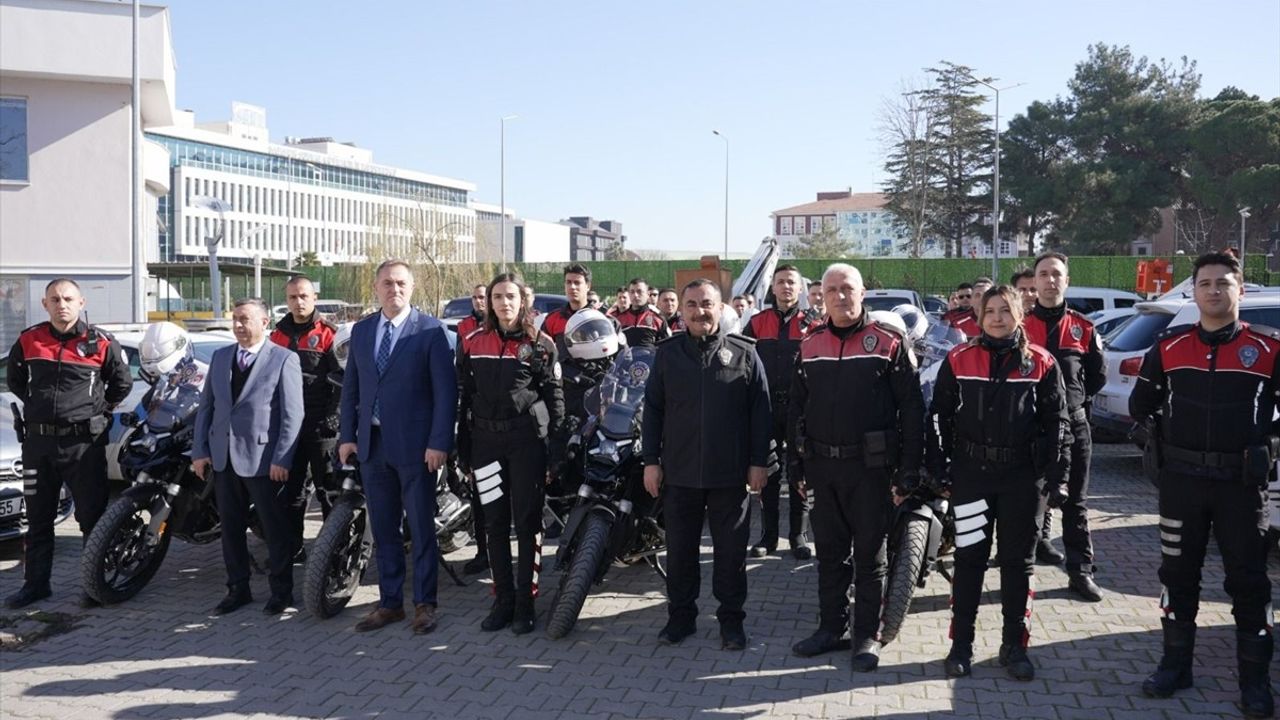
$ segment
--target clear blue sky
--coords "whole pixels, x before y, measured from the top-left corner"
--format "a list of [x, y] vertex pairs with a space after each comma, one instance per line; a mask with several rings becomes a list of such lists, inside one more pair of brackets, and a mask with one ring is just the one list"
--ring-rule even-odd
[[179, 107], [195, 110], [200, 121], [226, 119], [233, 99], [266, 106], [272, 138], [325, 135], [373, 149], [375, 161], [475, 182], [479, 201], [499, 203], [499, 117], [519, 113], [507, 126], [506, 202], [525, 217], [547, 220], [585, 214], [622, 221], [632, 247], [715, 251], [723, 242], [724, 143], [711, 132], [719, 128], [730, 140], [730, 241], [733, 252], [748, 252], [770, 231], [769, 212], [811, 200], [818, 190], [875, 191], [882, 176], [876, 112], [903, 80], [922, 77], [921, 69], [942, 59], [972, 66], [981, 74], [1024, 85], [1001, 94], [1002, 120], [1034, 101], [1060, 95], [1090, 42], [1122, 43], [1151, 58], [1196, 59], [1207, 96], [1230, 84], [1267, 98], [1280, 96], [1280, 2], [1273, 0], [1126, 2], [796, 2], [526, 2], [170, 0]]

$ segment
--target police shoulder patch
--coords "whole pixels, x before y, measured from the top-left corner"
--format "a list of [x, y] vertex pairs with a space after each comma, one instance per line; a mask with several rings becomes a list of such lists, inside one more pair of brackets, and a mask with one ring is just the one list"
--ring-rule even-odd
[[1258, 360], [1260, 352], [1258, 348], [1251, 344], [1241, 345], [1238, 351], [1238, 357], [1243, 367], [1247, 369], [1252, 367]]
[[1274, 340], [1280, 340], [1280, 330], [1270, 326], [1250, 323], [1248, 326], [1248, 330], [1252, 331], [1252, 332]]
[[521, 343], [518, 348], [517, 353], [517, 359], [521, 362], [527, 362], [533, 357], [533, 346], [528, 343]]
[[862, 347], [864, 351], [869, 353], [875, 350], [879, 343], [879, 337], [873, 333], [866, 333], [862, 339]]
[[1077, 324], [1073, 324], [1070, 329], [1070, 334], [1073, 339], [1078, 341], [1082, 339], [1084, 333], [1084, 329], [1081, 325]]

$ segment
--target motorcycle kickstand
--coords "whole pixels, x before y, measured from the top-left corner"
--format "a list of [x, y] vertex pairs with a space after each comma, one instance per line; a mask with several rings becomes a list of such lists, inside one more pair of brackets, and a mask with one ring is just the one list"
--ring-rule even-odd
[[454, 582], [457, 587], [464, 587], [468, 586], [468, 583], [462, 580], [454, 569], [452, 565], [448, 562], [442, 556], [439, 560], [440, 564], [449, 576]]
[[943, 561], [939, 560], [936, 563], [936, 568], [939, 574], [940, 574], [949, 582], [953, 582], [952, 573], [948, 566]]
[[652, 568], [664, 581], [667, 580], [667, 573], [658, 561], [657, 557], [656, 555], [650, 556], [645, 559], [646, 561]]

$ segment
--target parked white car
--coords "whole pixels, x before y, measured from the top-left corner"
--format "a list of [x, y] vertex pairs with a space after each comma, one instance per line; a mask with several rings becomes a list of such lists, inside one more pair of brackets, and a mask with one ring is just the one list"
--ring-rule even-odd
[[882, 310], [889, 311], [900, 305], [909, 304], [925, 311], [925, 306], [920, 296], [916, 291], [908, 289], [868, 289], [865, 294], [863, 302], [864, 308], [870, 311]]
[[1069, 286], [1066, 293], [1066, 302], [1070, 308], [1087, 315], [1097, 311], [1131, 307], [1145, 299], [1141, 296], [1132, 292], [1107, 288]]
[[1101, 310], [1090, 313], [1085, 316], [1094, 323], [1095, 332], [1105, 341], [1108, 335], [1115, 331], [1129, 319], [1138, 313], [1133, 307], [1126, 307], [1107, 310]]

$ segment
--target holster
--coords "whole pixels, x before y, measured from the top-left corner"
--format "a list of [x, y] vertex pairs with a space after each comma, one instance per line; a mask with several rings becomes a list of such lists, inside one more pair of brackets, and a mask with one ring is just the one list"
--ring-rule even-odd
[[896, 467], [900, 454], [897, 433], [888, 430], [866, 432], [863, 437], [863, 445], [864, 463], [867, 468], [873, 468]]
[[11, 409], [13, 421], [13, 427], [19, 444], [24, 443], [26, 438], [26, 427], [22, 412], [22, 408], [15, 402], [11, 402]]
[[1247, 446], [1244, 450], [1243, 467], [1243, 479], [1246, 485], [1255, 485], [1266, 488], [1276, 460], [1280, 455], [1280, 437], [1274, 436], [1269, 436], [1260, 444]]

